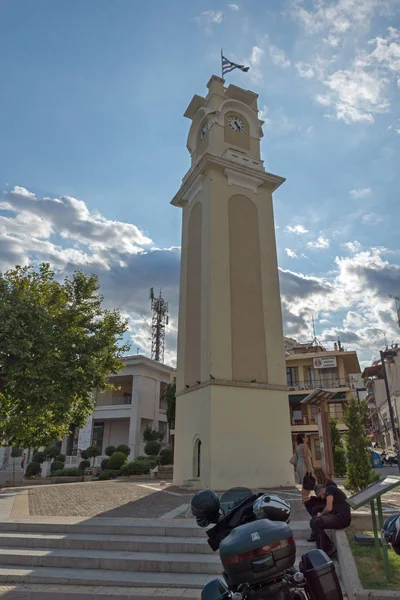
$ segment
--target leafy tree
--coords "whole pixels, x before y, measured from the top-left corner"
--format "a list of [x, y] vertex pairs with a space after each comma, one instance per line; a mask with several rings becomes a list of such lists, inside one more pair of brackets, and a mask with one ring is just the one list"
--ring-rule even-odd
[[72, 277], [59, 282], [48, 264], [42, 263], [37, 271], [32, 266], [20, 267], [0, 274], [0, 429], [3, 439], [7, 444], [25, 448], [45, 446], [49, 439], [56, 440], [68, 435], [71, 423], [81, 427], [94, 409], [93, 389], [103, 390], [114, 387], [109, 383], [108, 375], [119, 371], [123, 365], [121, 357], [129, 348], [129, 344], [122, 344], [123, 335], [127, 328], [127, 322], [121, 318], [119, 311], [102, 309], [103, 296], [99, 294], [99, 281], [95, 275], [86, 275], [81, 271], [76, 271]]
[[348, 460], [347, 467], [347, 478], [345, 486], [348, 490], [358, 492], [379, 479], [379, 476], [373, 472], [367, 448], [368, 440], [365, 434], [364, 421], [364, 408], [352, 397], [345, 412], [344, 421], [348, 428], [347, 437], [347, 456]]
[[108, 469], [111, 470], [118, 470], [125, 464], [126, 460], [126, 456], [124, 453], [120, 452], [115, 452], [108, 460]]
[[343, 477], [346, 473], [346, 462], [345, 451], [340, 433], [335, 419], [331, 417], [329, 420], [330, 431], [332, 448], [335, 474], [339, 477]]
[[143, 434], [143, 441], [146, 443], [154, 441], [158, 442], [163, 440], [164, 434], [161, 432], [153, 429], [149, 426], [148, 426], [144, 429]]
[[86, 450], [86, 454], [84, 457], [82, 451], [81, 456], [85, 461], [89, 458], [93, 458], [93, 464], [94, 466], [95, 459], [96, 457], [101, 455], [101, 449], [97, 446], [91, 446]]
[[116, 450], [117, 452], [121, 452], [127, 456], [125, 457], [128, 457], [130, 453], [131, 449], [127, 445], [123, 444], [121, 445], [119, 445]]
[[110, 457], [116, 452], [116, 447], [112, 445], [105, 447], [105, 454]]
[[154, 440], [146, 443], [144, 450], [145, 454], [149, 456], [158, 456], [159, 453], [161, 449], [161, 445], [158, 441]]
[[175, 424], [176, 404], [176, 383], [169, 383], [166, 387], [164, 391], [163, 397], [166, 403], [167, 407], [166, 411], [169, 428], [173, 429]]

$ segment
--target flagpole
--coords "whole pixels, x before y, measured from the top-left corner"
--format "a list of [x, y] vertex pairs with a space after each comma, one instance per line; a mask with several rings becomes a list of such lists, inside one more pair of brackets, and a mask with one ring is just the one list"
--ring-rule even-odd
[[223, 50], [221, 47], [221, 77], [223, 80]]

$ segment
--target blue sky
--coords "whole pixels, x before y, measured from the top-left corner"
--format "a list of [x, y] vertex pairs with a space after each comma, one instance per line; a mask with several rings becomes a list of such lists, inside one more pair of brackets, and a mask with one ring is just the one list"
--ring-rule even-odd
[[250, 73], [232, 72], [226, 80], [259, 93], [260, 114], [265, 121], [262, 151], [267, 170], [288, 178], [274, 196], [285, 332], [304, 341], [311, 336], [311, 315], [315, 315], [318, 336], [328, 345], [339, 336], [347, 348], [357, 348], [363, 361], [371, 360], [384, 343], [399, 340], [391, 294], [400, 295], [399, 189], [400, 111], [400, 0], [254, 0], [233, 2], [162, 0], [146, 3], [133, 0], [104, 1], [2, 0], [0, 7], [0, 68], [2, 87], [0, 98], [0, 269], [48, 259], [61, 275], [78, 267], [98, 273], [108, 303], [130, 316], [133, 343], [148, 352], [148, 287], [162, 288], [172, 310], [167, 357], [172, 362], [175, 348], [181, 212], [169, 204], [190, 164], [186, 143], [189, 121], [182, 116], [194, 93], [204, 95], [209, 76], [220, 73], [220, 47], [229, 59], [250, 65]]

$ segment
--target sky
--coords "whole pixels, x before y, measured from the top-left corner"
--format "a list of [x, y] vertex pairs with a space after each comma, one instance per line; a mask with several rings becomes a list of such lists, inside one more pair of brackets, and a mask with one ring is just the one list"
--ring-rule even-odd
[[181, 223], [181, 210], [169, 204], [191, 163], [185, 144], [190, 122], [182, 116], [194, 93], [205, 96], [210, 75], [220, 75], [220, 48], [230, 60], [250, 66], [250, 72], [232, 71], [226, 81], [257, 92], [264, 133], [261, 147], [266, 169], [287, 179], [274, 195], [276, 230], [285, 334], [304, 342], [313, 339], [313, 317], [318, 339], [329, 348], [338, 338], [348, 350], [357, 350], [363, 365], [376, 358], [379, 350], [400, 339], [393, 296], [400, 296], [399, 186], [400, 182], [400, 0], [240, 0], [236, 3], [213, 0], [154, 0], [150, 3], [136, 0], [0, 0], [0, 270], [47, 261], [61, 278], [77, 269], [98, 274], [107, 307], [118, 308], [128, 317], [133, 354], [150, 352], [150, 313], [149, 288], [161, 289], [171, 312], [166, 338], [166, 362], [175, 363], [176, 346]]

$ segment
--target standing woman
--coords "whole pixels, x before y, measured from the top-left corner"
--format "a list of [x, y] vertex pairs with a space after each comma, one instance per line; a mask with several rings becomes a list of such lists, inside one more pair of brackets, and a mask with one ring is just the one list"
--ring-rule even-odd
[[299, 433], [296, 438], [297, 444], [296, 453], [297, 457], [296, 474], [298, 482], [302, 484], [302, 498], [303, 504], [306, 502], [310, 495], [310, 491], [304, 489], [303, 483], [304, 475], [313, 473], [311, 453], [309, 447], [308, 448], [309, 436], [304, 433]]

